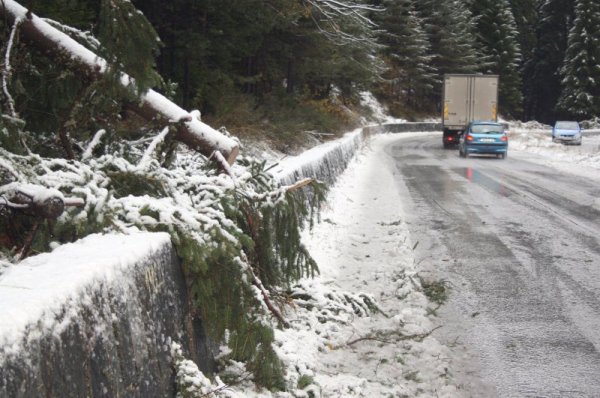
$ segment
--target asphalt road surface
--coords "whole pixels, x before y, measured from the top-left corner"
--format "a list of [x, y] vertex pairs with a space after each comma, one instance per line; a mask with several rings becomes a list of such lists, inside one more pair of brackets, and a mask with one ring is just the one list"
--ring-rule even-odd
[[457, 150], [442, 150], [441, 135], [427, 135], [400, 138], [385, 150], [391, 157], [398, 187], [406, 199], [402, 205], [409, 216], [409, 225], [414, 241], [418, 241], [416, 254], [424, 276], [445, 281], [450, 290], [449, 301], [439, 311], [438, 321], [443, 327], [434, 334], [453, 349], [455, 364], [451, 370], [464, 389], [466, 397], [600, 397], [600, 200], [600, 183], [579, 176], [562, 172], [529, 162], [524, 154], [509, 154], [506, 160], [489, 157], [459, 158]]

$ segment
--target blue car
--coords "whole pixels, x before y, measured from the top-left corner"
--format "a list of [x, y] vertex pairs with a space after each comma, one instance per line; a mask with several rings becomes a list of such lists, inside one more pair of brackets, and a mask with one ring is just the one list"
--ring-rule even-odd
[[552, 132], [552, 142], [562, 142], [563, 144], [567, 144], [581, 145], [582, 141], [582, 130], [578, 122], [574, 121], [557, 121], [554, 126]]
[[459, 140], [459, 153], [461, 157], [467, 157], [472, 154], [493, 154], [503, 159], [507, 156], [508, 138], [504, 126], [496, 122], [476, 121], [470, 123], [466, 130], [461, 136]]

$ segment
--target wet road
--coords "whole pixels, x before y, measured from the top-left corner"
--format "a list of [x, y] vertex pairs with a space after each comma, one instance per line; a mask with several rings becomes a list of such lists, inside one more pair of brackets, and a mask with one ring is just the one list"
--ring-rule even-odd
[[385, 151], [392, 157], [397, 184], [407, 202], [402, 204], [408, 214], [413, 240], [419, 242], [416, 255], [426, 277], [445, 280], [451, 291], [448, 303], [439, 311], [441, 328], [435, 335], [451, 346], [456, 356], [454, 375], [463, 386], [466, 396], [535, 397], [600, 397], [600, 200], [600, 184], [596, 181], [558, 171], [526, 161], [523, 155], [510, 156], [505, 160], [483, 157], [460, 158], [457, 151], [441, 149], [441, 135], [428, 135], [400, 138]]

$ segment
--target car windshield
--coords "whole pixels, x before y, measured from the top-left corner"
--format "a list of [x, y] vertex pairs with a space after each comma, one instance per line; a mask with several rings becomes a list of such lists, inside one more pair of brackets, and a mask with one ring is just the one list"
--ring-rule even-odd
[[555, 127], [559, 129], [571, 129], [575, 130], [579, 129], [579, 126], [577, 122], [566, 121], [562, 121], [556, 123]]
[[503, 126], [499, 125], [490, 125], [483, 124], [479, 125], [472, 125], [471, 128], [471, 132], [477, 134], [495, 134], [501, 133], [505, 132]]

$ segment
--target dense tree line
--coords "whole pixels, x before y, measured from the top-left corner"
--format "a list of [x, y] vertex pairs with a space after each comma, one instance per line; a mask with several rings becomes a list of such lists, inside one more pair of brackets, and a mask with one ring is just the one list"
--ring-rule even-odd
[[[443, 73], [493, 73], [501, 75], [500, 108], [503, 116], [549, 122], [559, 117], [587, 118], [600, 115], [599, 3], [592, 0], [347, 0], [343, 1], [315, 0], [175, 0], [168, 2], [153, 0], [59, 0], [53, 1], [31, 0], [24, 4], [37, 14], [88, 32], [100, 41], [86, 41], [108, 60], [137, 78], [141, 90], [153, 86], [187, 109], [197, 109], [214, 124], [236, 127], [251, 126], [284, 132], [305, 129], [331, 129], [351, 122], [345, 108], [357, 106], [361, 90], [373, 90], [399, 116], [437, 114]], [[77, 75], [43, 59], [44, 55], [18, 52], [18, 38], [12, 59], [13, 73], [6, 89], [14, 96], [16, 110], [34, 130], [54, 131], [68, 122], [80, 124], [81, 130], [90, 131], [111, 123], [117, 129], [129, 126], [112, 97], [97, 95], [109, 86], [89, 88]], [[7, 44], [12, 27], [2, 24], [3, 42]], [[78, 99], [87, 109], [72, 107]], [[3, 95], [4, 109], [8, 109], [7, 97]], [[121, 115], [117, 121], [110, 115]]]

